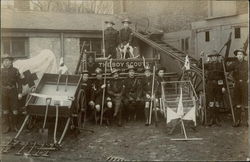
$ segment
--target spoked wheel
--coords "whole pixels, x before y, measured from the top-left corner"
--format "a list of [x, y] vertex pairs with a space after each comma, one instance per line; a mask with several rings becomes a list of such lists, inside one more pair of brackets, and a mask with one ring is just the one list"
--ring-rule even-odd
[[74, 110], [73, 124], [72, 122], [73, 126], [70, 128], [73, 128], [80, 131], [80, 129], [81, 129], [85, 126], [86, 116], [86, 110], [87, 106], [86, 99], [86, 95], [84, 91], [84, 90], [81, 89], [78, 93], [76, 101], [75, 112]]
[[[199, 100], [198, 101], [204, 100], [203, 97], [204, 97], [202, 92], [202, 94], [198, 93], [203, 89], [202, 81], [203, 83], [202, 75], [191, 69], [187, 70], [186, 70], [182, 73], [181, 80], [187, 80], [191, 82]], [[205, 105], [203, 105], [197, 104], [201, 107], [197, 108], [197, 114], [196, 112], [197, 119], [202, 125], [205, 124], [205, 116], [206, 112]]]
[[28, 130], [32, 130], [35, 126], [37, 122], [37, 117], [36, 116], [32, 116], [28, 119], [26, 127]]
[[[205, 110], [205, 105], [198, 104], [199, 106], [197, 109], [197, 113], [196, 114], [197, 120], [201, 125], [205, 125], [205, 114], [206, 108]], [[204, 96], [200, 95], [197, 97], [199, 97], [199, 101], [204, 99], [201, 98]]]
[[182, 73], [181, 80], [190, 80], [193, 86], [195, 91], [196, 91], [196, 93], [200, 90], [202, 90], [202, 75], [191, 69], [190, 70], [186, 70]]

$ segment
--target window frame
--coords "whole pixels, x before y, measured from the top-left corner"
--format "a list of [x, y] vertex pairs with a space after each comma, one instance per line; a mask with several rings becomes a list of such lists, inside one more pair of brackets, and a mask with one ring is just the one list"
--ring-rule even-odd
[[[4, 48], [4, 42], [7, 41], [8, 41], [9, 50], [9, 54], [14, 58], [25, 58], [29, 57], [29, 38], [27, 37], [2, 37], [1, 40], [1, 47], [2, 45], [1, 52], [4, 54], [5, 53]], [[22, 40], [23, 38], [24, 44], [24, 54], [22, 55], [15, 55], [15, 53], [13, 53], [13, 50], [14, 46], [13, 45], [15, 40], [19, 40], [17, 39]]]
[[210, 31], [205, 31], [205, 42], [210, 42]]
[[[103, 56], [102, 53], [103, 44], [102, 43], [102, 39], [100, 38], [91, 38], [81, 37], [80, 40], [80, 48], [81, 50], [83, 41], [87, 41], [87, 42], [89, 45], [89, 51], [86, 52], [95, 52], [96, 58], [98, 58]], [[99, 51], [94, 51], [93, 48], [93, 42], [95, 41], [99, 41], [100, 44], [100, 53], [98, 53]]]
[[[241, 27], [235, 27], [234, 30], [234, 38], [237, 39], [241, 39]], [[236, 32], [237, 29], [237, 34]]]

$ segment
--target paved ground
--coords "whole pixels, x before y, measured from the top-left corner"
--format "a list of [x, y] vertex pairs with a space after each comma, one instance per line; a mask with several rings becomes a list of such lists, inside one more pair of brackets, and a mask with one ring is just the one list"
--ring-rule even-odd
[[[50, 157], [46, 158], [39, 158], [21, 157], [10, 154], [2, 155], [3, 161], [17, 162], [30, 161], [92, 161], [103, 161], [113, 157], [113, 158], [127, 160], [149, 161], [156, 160], [160, 161], [177, 160], [227, 160], [246, 160], [248, 154], [247, 150], [248, 144], [248, 127], [232, 128], [229, 119], [225, 119], [227, 120], [222, 122], [222, 127], [209, 127], [197, 126], [197, 132], [187, 127], [188, 137], [200, 137], [204, 139], [200, 141], [171, 141], [172, 138], [182, 138], [179, 127], [173, 135], [167, 135], [170, 129], [166, 127], [165, 123], [161, 122], [158, 127], [153, 126], [145, 127], [143, 121], [132, 122], [126, 123], [123, 127], [109, 126], [111, 127], [104, 126], [100, 127], [89, 123], [85, 127], [89, 129], [94, 130], [94, 134], [88, 131], [83, 131], [80, 135], [76, 137], [72, 134], [67, 135], [63, 143], [63, 149], [60, 151], [52, 153]], [[6, 141], [15, 135], [12, 133], [7, 136], [3, 136], [3, 141]], [[21, 135], [31, 138], [33, 133], [25, 132]]]

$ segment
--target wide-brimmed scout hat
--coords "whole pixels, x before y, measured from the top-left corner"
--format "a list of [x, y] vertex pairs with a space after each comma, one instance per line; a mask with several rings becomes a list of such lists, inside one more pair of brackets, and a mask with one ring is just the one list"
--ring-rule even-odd
[[157, 71], [157, 74], [160, 70], [164, 70], [162, 71], [166, 72], [166, 68], [164, 67], [159, 67]]
[[150, 67], [147, 65], [144, 67], [144, 72], [147, 71], [151, 71]]
[[111, 23], [109, 24], [115, 25], [115, 23], [111, 20], [107, 20], [106, 22], [105, 20], [105, 24]]
[[89, 71], [88, 70], [84, 70], [83, 69], [82, 74], [86, 74], [90, 75]]
[[111, 72], [111, 74], [116, 74], [117, 73], [118, 75], [119, 70], [114, 68], [113, 68]]
[[128, 65], [127, 69], [128, 71], [133, 70], [135, 70], [135, 67], [132, 65]]
[[97, 74], [101, 74], [102, 73], [102, 69], [98, 67], [95, 69], [95, 73]]
[[2, 61], [6, 59], [8, 59], [12, 61], [14, 60], [14, 58], [8, 54], [3, 54], [1, 57], [1, 59]]
[[243, 48], [239, 48], [241, 49], [235, 49], [234, 51], [234, 55], [237, 56], [238, 52], [242, 52], [245, 57], [247, 55], [245, 51], [244, 52]]
[[128, 19], [130, 18], [126, 18], [121, 22], [124, 23], [126, 22], [130, 24], [133, 23]]

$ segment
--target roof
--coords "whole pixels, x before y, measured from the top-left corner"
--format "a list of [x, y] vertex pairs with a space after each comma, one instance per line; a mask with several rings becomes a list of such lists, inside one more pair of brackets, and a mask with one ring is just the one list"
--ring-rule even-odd
[[1, 28], [4, 29], [28, 29], [61, 30], [84, 30], [97, 31], [102, 30], [103, 26], [102, 22], [106, 20], [111, 19], [117, 24], [114, 28], [120, 28], [120, 26], [121, 22], [113, 15], [95, 14], [87, 14], [65, 13], [46, 12], [32, 11], [17, 11], [9, 9], [5, 9], [1, 11]]

